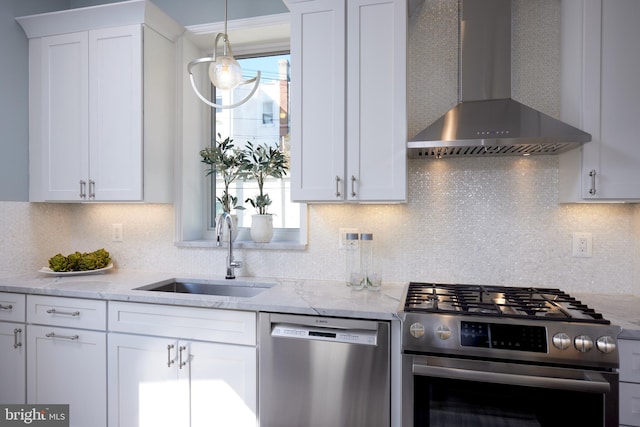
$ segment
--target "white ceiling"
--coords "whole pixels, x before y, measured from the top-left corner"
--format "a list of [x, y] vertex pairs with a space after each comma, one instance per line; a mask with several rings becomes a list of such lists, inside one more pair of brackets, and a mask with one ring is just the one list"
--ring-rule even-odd
[[[288, 51], [290, 44], [290, 28], [289, 13], [280, 14], [228, 21], [227, 26], [227, 31], [234, 55], [239, 56], [248, 53]], [[224, 31], [224, 22], [191, 26], [187, 27], [187, 37], [191, 40], [206, 54], [211, 54], [216, 34]]]

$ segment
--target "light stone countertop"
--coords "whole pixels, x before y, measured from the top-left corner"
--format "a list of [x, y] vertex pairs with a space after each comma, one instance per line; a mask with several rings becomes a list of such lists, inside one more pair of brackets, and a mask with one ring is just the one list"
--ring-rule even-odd
[[[248, 298], [169, 293], [138, 290], [134, 288], [172, 279], [225, 280], [221, 277], [215, 277], [194, 275], [187, 277], [168, 274], [136, 271], [124, 271], [115, 269], [101, 274], [59, 277], [37, 272], [13, 277], [0, 278], [0, 292], [12, 292], [45, 295], [187, 306], [299, 314], [386, 320], [398, 319], [397, 315], [406, 284], [384, 283], [381, 291], [355, 291], [338, 281], [281, 279], [267, 278], [236, 278], [240, 281], [277, 283], [277, 285], [254, 297]], [[628, 295], [596, 294], [577, 293], [571, 295], [599, 312], [613, 324], [621, 326], [623, 330], [621, 337], [640, 340], [640, 297]]]
[[604, 318], [609, 320], [611, 323], [622, 327], [623, 331], [619, 337], [629, 339], [635, 339], [640, 340], [640, 296], [626, 295], [602, 294], [572, 294], [572, 296], [581, 301], [602, 314]]
[[249, 298], [147, 291], [133, 289], [143, 286], [172, 279], [211, 280], [220, 280], [224, 281], [224, 277], [216, 277], [193, 275], [187, 277], [171, 275], [170, 273], [155, 273], [136, 271], [119, 271], [114, 269], [103, 273], [90, 275], [54, 276], [38, 272], [11, 277], [0, 278], [0, 292], [12, 292], [43, 295], [84, 298], [214, 308], [299, 314], [386, 320], [396, 320], [405, 285], [383, 283], [381, 291], [356, 291], [346, 286], [344, 282], [316, 280], [304, 280], [237, 277], [238, 281], [277, 283], [274, 287], [268, 289], [256, 296]]

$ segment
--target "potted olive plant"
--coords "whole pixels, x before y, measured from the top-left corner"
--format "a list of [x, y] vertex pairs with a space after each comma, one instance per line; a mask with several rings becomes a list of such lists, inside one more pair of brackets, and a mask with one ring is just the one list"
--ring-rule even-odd
[[270, 177], [279, 179], [286, 175], [289, 166], [287, 157], [280, 149], [264, 144], [255, 146], [250, 142], [246, 142], [246, 156], [250, 165], [248, 169], [248, 176], [256, 180], [258, 187], [258, 194], [251, 198], [248, 198], [244, 201], [250, 203], [258, 213], [252, 216], [251, 237], [256, 242], [265, 243], [270, 241], [273, 235], [273, 220], [272, 215], [267, 212], [269, 206], [272, 202], [268, 193], [264, 193], [264, 184], [266, 179]]
[[207, 175], [215, 173], [219, 175], [222, 180], [223, 186], [223, 190], [221, 194], [216, 196], [216, 200], [221, 204], [223, 212], [230, 214], [235, 228], [232, 235], [235, 239], [237, 235], [237, 216], [231, 214], [232, 209], [241, 210], [245, 208], [238, 204], [238, 198], [230, 193], [229, 189], [231, 184], [235, 181], [246, 177], [250, 169], [251, 165], [245, 151], [235, 147], [232, 140], [229, 136], [223, 140], [220, 134], [218, 134], [218, 139], [213, 146], [204, 148], [199, 152], [202, 158], [202, 162], [210, 166]]

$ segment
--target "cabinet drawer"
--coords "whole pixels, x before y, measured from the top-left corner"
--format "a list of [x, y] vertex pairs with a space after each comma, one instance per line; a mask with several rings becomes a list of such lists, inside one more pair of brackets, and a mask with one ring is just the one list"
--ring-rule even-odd
[[247, 345], [256, 346], [256, 313], [252, 312], [214, 309], [182, 307], [163, 305], [117, 302], [111, 301], [109, 305], [109, 331], [161, 336]]
[[26, 296], [25, 294], [11, 293], [0, 293], [0, 321], [25, 322], [25, 306]]
[[619, 386], [620, 388], [620, 424], [640, 427], [640, 384], [620, 382]]
[[32, 295], [28, 295], [27, 300], [27, 322], [34, 324], [42, 324], [66, 327], [72, 327], [84, 329], [92, 329], [105, 331], [106, 327], [106, 301]]
[[620, 362], [620, 381], [640, 383], [640, 340], [621, 340], [618, 341]]

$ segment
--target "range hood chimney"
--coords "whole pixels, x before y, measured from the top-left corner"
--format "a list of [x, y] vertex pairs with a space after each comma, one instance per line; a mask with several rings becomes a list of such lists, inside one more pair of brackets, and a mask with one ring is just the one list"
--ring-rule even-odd
[[459, 103], [436, 121], [420, 132], [408, 142], [409, 158], [440, 158], [451, 157], [555, 154], [575, 148], [591, 140], [591, 135], [511, 99], [511, 0], [459, 0], [461, 9], [459, 35], [460, 40], [459, 63]]

